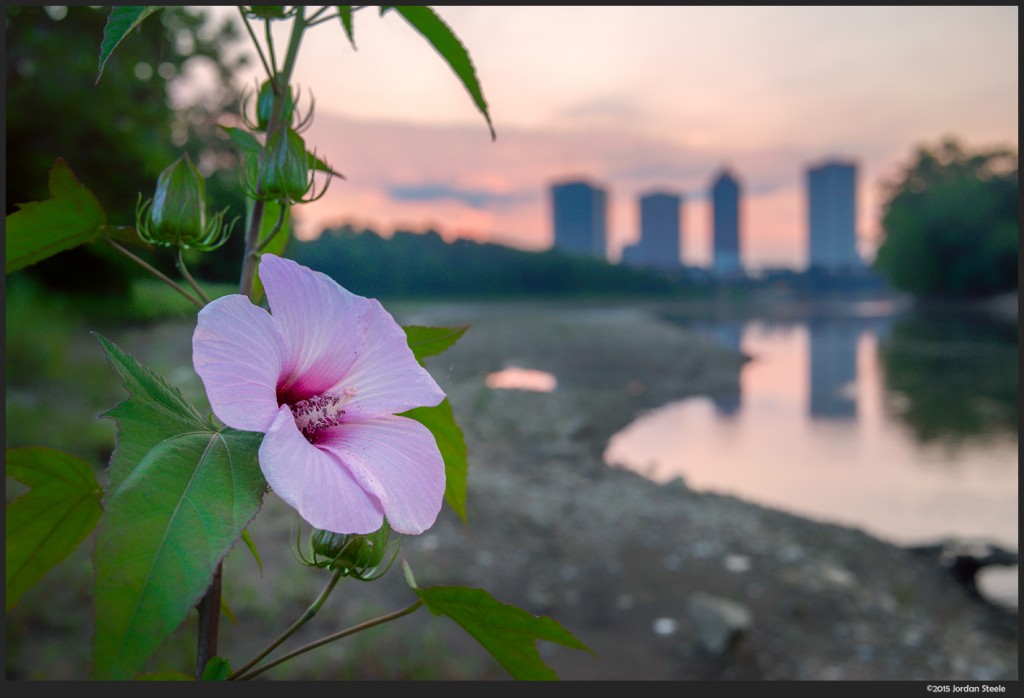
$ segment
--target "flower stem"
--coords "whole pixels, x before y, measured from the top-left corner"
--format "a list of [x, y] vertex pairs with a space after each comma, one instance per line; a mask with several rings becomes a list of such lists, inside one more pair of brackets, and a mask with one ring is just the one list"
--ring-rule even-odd
[[264, 250], [280, 231], [288, 206], [284, 204], [279, 204], [279, 214], [274, 226], [268, 235], [265, 236], [264, 239], [259, 242], [254, 251], [257, 255]]
[[195, 675], [197, 681], [201, 680], [207, 664], [211, 658], [215, 657], [218, 651], [219, 619], [221, 608], [221, 587], [222, 565], [219, 562], [214, 573], [213, 581], [208, 591], [196, 606], [199, 614], [199, 626]]
[[248, 32], [259, 57], [266, 71], [269, 79], [273, 77], [273, 71], [264, 54], [243, 8], [239, 6], [239, 10], [244, 24]]
[[304, 624], [314, 617], [321, 607], [342, 576], [343, 570], [338, 570], [331, 578], [318, 597], [303, 614], [303, 615], [298, 619], [274, 641], [252, 660], [229, 676], [229, 680], [237, 679], [248, 671], [293, 634]]
[[204, 307], [205, 303], [198, 298], [192, 295], [179, 284], [168, 277], [147, 262], [119, 244], [109, 237], [107, 237], [107, 242], [124, 255], [176, 290], [179, 293], [200, 309]]
[[286, 661], [306, 652], [333, 641], [361, 631], [396, 619], [412, 613], [424, 604], [423, 599], [419, 599], [407, 608], [376, 618], [324, 637], [297, 649], [272, 661], [245, 675], [235, 675], [234, 680], [248, 680]]
[[[281, 123], [287, 89], [276, 89], [279, 84], [286, 88], [290, 81], [301, 43], [302, 35], [307, 26], [303, 6], [297, 6], [284, 65], [279, 73], [271, 76], [272, 83], [275, 87], [273, 107], [266, 132], [268, 136], [281, 128]], [[251, 299], [259, 255], [258, 247], [260, 230], [264, 211], [264, 202], [257, 196], [253, 202], [252, 215], [246, 235], [245, 248], [243, 255], [240, 285], [240, 292]], [[262, 187], [258, 183], [257, 190]]]
[[179, 246], [177, 253], [176, 263], [178, 270], [195, 291], [202, 300], [204, 305], [210, 303], [210, 298], [203, 290], [189, 272], [184, 262], [182, 250]]

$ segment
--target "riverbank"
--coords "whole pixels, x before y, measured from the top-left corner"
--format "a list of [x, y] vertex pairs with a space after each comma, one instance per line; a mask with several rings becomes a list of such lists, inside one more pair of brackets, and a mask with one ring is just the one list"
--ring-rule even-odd
[[[448, 325], [470, 323], [470, 330], [452, 349], [428, 360], [428, 367], [448, 394], [468, 444], [470, 464], [467, 526], [446, 507], [430, 532], [405, 540], [401, 552], [423, 586], [450, 584], [482, 587], [498, 599], [557, 620], [598, 655], [541, 643], [541, 654], [564, 680], [1017, 680], [1018, 666], [1017, 616], [972, 598], [934, 559], [878, 540], [856, 530], [821, 524], [733, 498], [691, 491], [681, 480], [662, 486], [603, 462], [607, 439], [643, 411], [690, 395], [734, 394], [744, 360], [638, 308], [592, 304], [450, 304], [389, 305], [403, 324]], [[267, 679], [506, 679], [508, 674], [455, 623], [423, 612], [317, 649], [260, 677]], [[238, 667], [304, 611], [326, 581], [294, 560], [294, 513], [271, 494], [250, 530], [260, 554], [260, 566], [242, 545], [233, 550], [225, 565], [225, 601], [237, 623], [224, 620], [221, 650]], [[7, 678], [81, 678], [87, 674], [90, 622], [88, 550], [82, 550], [33, 590], [8, 617]], [[287, 644], [288, 649], [383, 613], [403, 608], [413, 600], [398, 568], [371, 585], [344, 581], [318, 615]], [[189, 357], [189, 334], [179, 326], [126, 332], [111, 338], [193, 395], [200, 387], [187, 370], [173, 370]], [[489, 389], [485, 376], [510, 366], [546, 371], [558, 379], [552, 392]], [[154, 662], [154, 670], [186, 666], [194, 649], [194, 627], [186, 625]]]

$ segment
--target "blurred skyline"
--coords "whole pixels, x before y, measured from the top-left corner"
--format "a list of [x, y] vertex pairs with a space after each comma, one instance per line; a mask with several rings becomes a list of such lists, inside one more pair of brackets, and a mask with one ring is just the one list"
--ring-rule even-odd
[[[720, 167], [730, 167], [742, 185], [741, 246], [745, 268], [803, 267], [807, 262], [805, 170], [830, 157], [858, 163], [858, 245], [869, 261], [879, 238], [881, 181], [896, 175], [918, 146], [952, 134], [971, 147], [1018, 147], [1017, 6], [887, 7], [435, 7], [470, 52], [498, 136], [495, 142], [463, 86], [431, 46], [393, 11], [382, 17], [370, 6], [354, 14], [355, 51], [336, 20], [311, 29], [304, 38], [292, 83], [315, 95], [316, 114], [305, 140], [348, 179], [334, 181], [323, 199], [295, 210], [301, 238], [347, 222], [378, 230], [434, 228], [447, 238], [462, 236], [530, 249], [552, 246], [550, 185], [559, 180], [583, 177], [608, 189], [609, 257], [613, 260], [639, 236], [639, 196], [655, 188], [683, 195], [683, 261], [705, 267], [711, 259], [709, 188]], [[283, 54], [290, 22], [274, 24], [276, 53]], [[264, 77], [257, 59], [239, 83], [248, 87]], [[238, 16], [235, 7], [214, 7], [215, 16]]]

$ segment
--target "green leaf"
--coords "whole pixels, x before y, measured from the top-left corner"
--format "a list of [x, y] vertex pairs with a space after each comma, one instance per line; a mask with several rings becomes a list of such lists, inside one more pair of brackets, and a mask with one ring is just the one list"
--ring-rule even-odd
[[259, 140], [248, 131], [235, 127], [229, 127], [217, 124], [231, 139], [237, 145], [246, 153], [255, 154], [259, 154], [263, 147]]
[[356, 49], [354, 38], [353, 17], [352, 6], [337, 6], [338, 10], [339, 18], [342, 24], [346, 34], [353, 48]]
[[444, 22], [431, 8], [424, 6], [381, 6], [381, 15], [392, 9], [399, 13], [412, 27], [422, 34], [448, 64], [462, 82], [476, 106], [485, 118], [493, 140], [497, 138], [488, 112], [488, 108], [478, 81], [474, 67], [468, 52], [461, 42]]
[[467, 451], [463, 433], [456, 421], [453, 410], [447, 398], [437, 406], [416, 408], [402, 414], [419, 422], [428, 428], [434, 437], [444, 461], [446, 479], [445, 500], [465, 523], [466, 519], [466, 508], [468, 465]]
[[101, 499], [102, 492], [90, 464], [70, 454], [50, 448], [32, 446], [6, 449], [6, 475], [31, 487], [29, 491], [7, 504], [6, 511], [5, 586], [6, 610], [10, 611], [23, 594], [59, 562], [67, 557], [94, 529], [102, 514]]
[[463, 325], [452, 327], [430, 327], [409, 325], [403, 327], [407, 335], [408, 343], [413, 352], [416, 359], [422, 364], [425, 357], [436, 355], [441, 353], [453, 345], [468, 329], [469, 325]]
[[231, 672], [229, 661], [220, 657], [213, 657], [207, 662], [202, 675], [202, 681], [226, 681]]
[[113, 51], [127, 35], [147, 17], [162, 8], [162, 6], [113, 6], [107, 20], [101, 46], [96, 84], [102, 76], [105, 65]]
[[261, 573], [263, 571], [261, 558], [255, 543], [251, 537], [247, 530], [243, 530], [241, 536], [243, 541], [255, 560]]
[[329, 173], [345, 181], [347, 177], [333, 169], [322, 159], [314, 153], [310, 151], [307, 151], [307, 155], [309, 163], [309, 167], [317, 171]]
[[553, 619], [545, 616], [535, 616], [522, 609], [498, 601], [483, 589], [453, 586], [438, 586], [424, 589], [412, 587], [433, 614], [448, 616], [471, 635], [515, 678], [521, 680], [558, 680], [558, 675], [541, 660], [535, 641], [544, 640], [595, 654]]
[[258, 511], [267, 485], [258, 466], [258, 448], [263, 435], [213, 426], [183, 399], [179, 391], [131, 356], [97, 334], [108, 357], [129, 392], [129, 398], [104, 414], [118, 422], [118, 439], [110, 467], [110, 482], [104, 502], [105, 512], [96, 538], [94, 595], [96, 610], [92, 676], [102, 679], [130, 679], [140, 672], [148, 659], [175, 630], [206, 591], [217, 566]]
[[63, 158], [58, 158], [49, 174], [49, 187], [51, 198], [44, 201], [18, 204], [19, 209], [6, 217], [6, 275], [59, 253], [95, 239], [103, 233], [107, 219], [105, 211], [90, 190], [81, 185]]

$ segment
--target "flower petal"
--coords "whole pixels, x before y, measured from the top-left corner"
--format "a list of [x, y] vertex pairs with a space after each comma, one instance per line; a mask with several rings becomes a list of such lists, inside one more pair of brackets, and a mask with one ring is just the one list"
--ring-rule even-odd
[[287, 503], [296, 509], [303, 519], [316, 528], [343, 534], [350, 533], [363, 534], [375, 531], [384, 523], [381, 504], [356, 481], [348, 469], [332, 454], [308, 442], [297, 429], [289, 406], [281, 406], [259, 449], [259, 462], [265, 477], [272, 490]]
[[358, 420], [399, 413], [417, 407], [438, 405], [446, 396], [427, 370], [418, 363], [409, 347], [406, 333], [376, 299], [368, 299], [368, 306], [361, 318], [365, 334], [365, 347], [340, 383], [332, 387], [332, 392], [339, 393], [345, 388], [354, 388], [357, 393], [345, 407], [350, 419]]
[[359, 320], [369, 299], [351, 293], [325, 275], [302, 266], [293, 261], [265, 253], [261, 259], [259, 273], [266, 292], [272, 316], [286, 342], [286, 352], [281, 383], [278, 387], [283, 398], [290, 403], [322, 393], [340, 380], [362, 351], [362, 332]]
[[265, 432], [278, 412], [276, 388], [285, 354], [285, 345], [270, 315], [264, 310], [252, 304], [245, 296], [234, 294], [216, 299], [200, 311], [193, 335], [193, 364], [204, 385], [213, 411], [222, 422], [236, 429]]
[[398, 533], [419, 534], [434, 524], [442, 504], [445, 488], [444, 463], [433, 436], [426, 427], [412, 419], [396, 416], [386, 416], [367, 421], [346, 423], [320, 433], [317, 447], [330, 453], [343, 463], [358, 483], [380, 501], [389, 524]]

